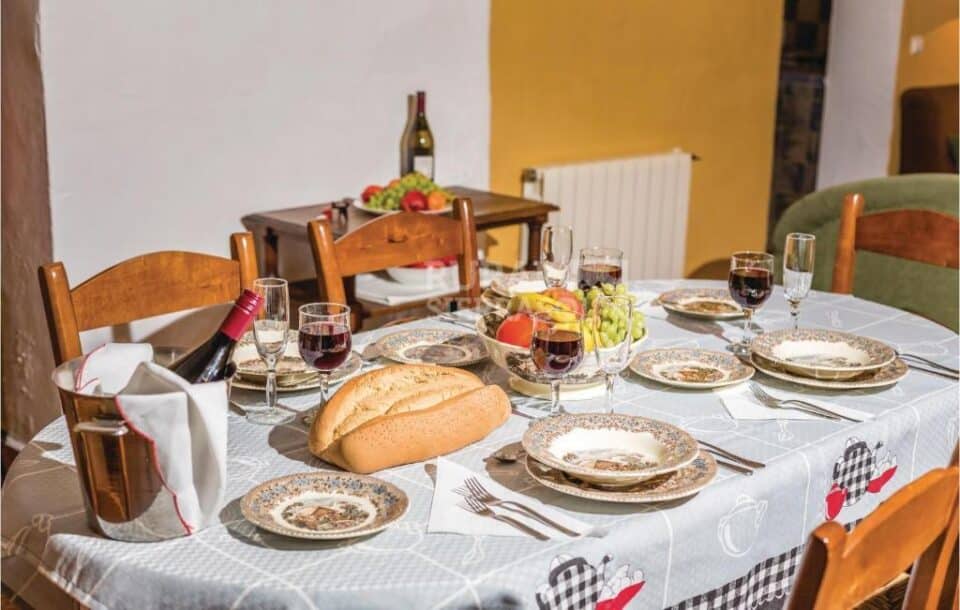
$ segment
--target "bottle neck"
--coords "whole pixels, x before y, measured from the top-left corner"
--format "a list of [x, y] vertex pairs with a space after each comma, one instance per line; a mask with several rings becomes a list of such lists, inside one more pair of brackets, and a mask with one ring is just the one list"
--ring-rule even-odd
[[422, 91], [418, 91], [416, 97], [416, 112], [419, 117], [423, 117], [425, 114], [425, 92]]
[[249, 290], [244, 290], [241, 295], [234, 304], [231, 310], [224, 320], [219, 331], [234, 341], [238, 341], [249, 326], [262, 305], [263, 300], [261, 296]]

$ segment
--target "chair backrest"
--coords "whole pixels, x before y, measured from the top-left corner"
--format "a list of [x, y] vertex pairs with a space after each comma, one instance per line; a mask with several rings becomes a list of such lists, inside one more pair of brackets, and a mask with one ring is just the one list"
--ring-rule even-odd
[[960, 246], [960, 221], [955, 217], [933, 210], [893, 210], [863, 216], [864, 198], [860, 193], [850, 193], [844, 199], [835, 257], [832, 284], [832, 292], [852, 293], [856, 250], [864, 250], [937, 266], [957, 269], [960, 265], [958, 250]]
[[310, 221], [308, 231], [316, 268], [319, 294], [328, 301], [347, 304], [343, 278], [456, 254], [458, 260], [461, 295], [477, 297], [480, 292], [476, 234], [472, 203], [468, 198], [458, 198], [453, 201], [453, 217], [415, 213], [401, 213], [386, 215], [371, 221], [335, 240], [330, 223], [326, 218]]
[[125, 323], [144, 318], [189, 309], [224, 303], [236, 299], [243, 288], [251, 288], [258, 274], [253, 236], [249, 233], [236, 233], [231, 236], [231, 258], [179, 251], [156, 252], [132, 258], [110, 267], [71, 289], [64, 265], [60, 262], [43, 265], [39, 270], [40, 283], [56, 364], [60, 364], [82, 354], [79, 332], [86, 330]]
[[933, 610], [939, 606], [954, 548], [957, 544], [957, 518], [958, 468], [951, 467], [932, 471], [897, 492], [861, 522], [849, 535], [840, 523], [830, 521], [821, 525], [811, 534], [787, 610], [830, 610], [855, 607], [872, 593], [892, 580], [909, 566], [913, 565], [903, 610]]

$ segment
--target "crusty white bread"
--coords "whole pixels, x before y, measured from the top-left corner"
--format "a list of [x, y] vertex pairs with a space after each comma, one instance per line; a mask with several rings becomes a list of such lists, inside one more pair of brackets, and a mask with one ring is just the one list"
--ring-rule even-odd
[[313, 425], [309, 438], [311, 453], [353, 472], [367, 473], [448, 453], [483, 438], [510, 416], [510, 403], [504, 391], [496, 386], [486, 386], [473, 374], [463, 370], [429, 365], [400, 365], [374, 371], [348, 381], [328, 403]]

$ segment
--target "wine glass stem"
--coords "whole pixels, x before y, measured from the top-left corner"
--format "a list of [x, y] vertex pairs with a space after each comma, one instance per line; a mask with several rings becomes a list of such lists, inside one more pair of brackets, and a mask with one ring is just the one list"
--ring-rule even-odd
[[796, 330], [799, 328], [799, 301], [789, 301], [790, 311], [791, 316], [793, 324], [793, 329]]
[[551, 412], [556, 413], [560, 406], [560, 379], [552, 379], [551, 382]]
[[752, 326], [751, 328], [752, 320], [753, 310], [748, 308], [744, 308], [744, 315], [743, 332], [741, 344], [744, 349], [748, 348], [752, 339]]
[[271, 362], [268, 367], [266, 382], [265, 387], [267, 408], [271, 410], [276, 408], [277, 399], [276, 374], [275, 365]]
[[327, 400], [328, 386], [329, 373], [320, 373], [320, 385], [321, 401], [317, 408], [321, 408], [326, 405]]
[[609, 413], [613, 412], [612, 402], [616, 378], [615, 374], [606, 373], [605, 375], [606, 387], [605, 410]]

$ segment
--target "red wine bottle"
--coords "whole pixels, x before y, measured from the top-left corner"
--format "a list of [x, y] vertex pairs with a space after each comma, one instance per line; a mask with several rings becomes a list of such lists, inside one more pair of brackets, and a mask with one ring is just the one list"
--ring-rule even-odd
[[223, 321], [218, 331], [205, 342], [172, 364], [170, 369], [191, 383], [202, 383], [219, 381], [230, 376], [233, 368], [231, 360], [236, 343], [246, 330], [262, 305], [263, 300], [262, 296], [245, 289]]
[[402, 140], [401, 149], [401, 176], [416, 171], [432, 180], [434, 176], [434, 140], [425, 113], [425, 91], [416, 91], [416, 113], [409, 128], [405, 130]]

